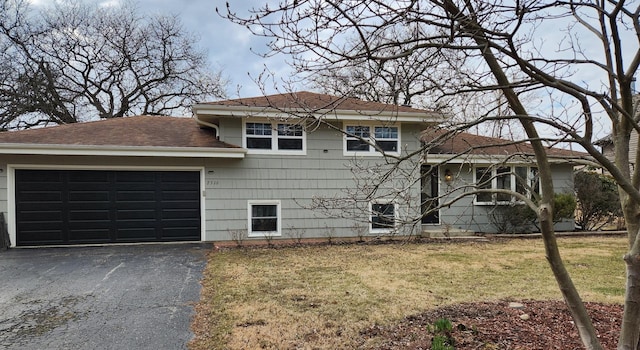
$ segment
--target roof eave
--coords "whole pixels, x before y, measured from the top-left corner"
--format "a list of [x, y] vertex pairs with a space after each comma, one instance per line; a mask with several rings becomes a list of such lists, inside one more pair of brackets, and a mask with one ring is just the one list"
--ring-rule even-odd
[[0, 154], [9, 155], [33, 155], [86, 156], [113, 156], [136, 157], [176, 157], [199, 158], [244, 158], [247, 151], [242, 148], [189, 147], [138, 146], [72, 145], [48, 144], [28, 144], [6, 143], [0, 145]]
[[[531, 154], [494, 155], [463, 154], [433, 153], [428, 153], [423, 157], [426, 164], [437, 162], [437, 163], [460, 164], [468, 163], [473, 164], [496, 164], [503, 163], [507, 164], [530, 163], [535, 163], [535, 156]], [[555, 164], [578, 163], [590, 162], [591, 160], [576, 156], [548, 156], [549, 162]]]
[[197, 104], [192, 107], [195, 114], [202, 116], [229, 117], [242, 118], [251, 117], [274, 118], [283, 118], [283, 114], [293, 115], [297, 117], [311, 115], [316, 116], [322, 116], [328, 120], [360, 120], [364, 121], [371, 120], [378, 120], [435, 124], [440, 123], [445, 120], [447, 116], [443, 113], [426, 111], [422, 112], [382, 111], [356, 110], [330, 109], [321, 109], [313, 110], [301, 108], [281, 109], [270, 107], [233, 106], [210, 104]]

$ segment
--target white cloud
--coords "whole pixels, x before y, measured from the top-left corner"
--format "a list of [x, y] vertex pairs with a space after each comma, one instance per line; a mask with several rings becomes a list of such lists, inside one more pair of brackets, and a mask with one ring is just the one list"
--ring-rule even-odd
[[98, 2], [98, 6], [101, 7], [115, 7], [120, 6], [122, 2], [119, 0], [105, 0], [107, 1], [102, 1]]

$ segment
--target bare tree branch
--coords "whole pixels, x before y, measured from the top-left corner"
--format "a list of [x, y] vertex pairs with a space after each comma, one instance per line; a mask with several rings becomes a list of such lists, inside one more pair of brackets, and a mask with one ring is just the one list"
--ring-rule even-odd
[[64, 124], [99, 118], [110, 118], [143, 114], [185, 114], [193, 103], [223, 97], [225, 84], [220, 73], [212, 72], [207, 65], [205, 54], [197, 49], [192, 35], [186, 32], [176, 16], [141, 17], [133, 4], [105, 7], [77, 2], [64, 2], [36, 11], [20, 0], [2, 0], [0, 7], [4, 10], [0, 16], [0, 59], [7, 67], [0, 72], [0, 126], [5, 129], [30, 127], [46, 124]]

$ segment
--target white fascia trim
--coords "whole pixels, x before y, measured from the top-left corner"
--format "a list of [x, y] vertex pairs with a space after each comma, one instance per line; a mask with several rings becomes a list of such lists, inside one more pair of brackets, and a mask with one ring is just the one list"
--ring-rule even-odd
[[[535, 157], [533, 155], [529, 156], [506, 156], [467, 155], [441, 154], [426, 154], [423, 158], [423, 164], [494, 164], [498, 163], [515, 164], [532, 164], [536, 163]], [[550, 163], [558, 164], [565, 163], [579, 162], [581, 158], [572, 158], [568, 157], [564, 158], [558, 157], [549, 157], [548, 159]], [[530, 158], [530, 162], [526, 160]]]
[[240, 148], [215, 148], [209, 147], [205, 148], [191, 147], [150, 147], [128, 146], [76, 145], [27, 144], [12, 144], [8, 143], [0, 145], [0, 154], [37, 155], [69, 155], [92, 156], [118, 156], [141, 157], [175, 157], [198, 158], [244, 158], [247, 150]]
[[15, 197], [15, 169], [54, 170], [121, 170], [144, 171], [198, 171], [200, 174], [200, 192], [201, 224], [201, 236], [200, 241], [205, 241], [206, 235], [206, 199], [204, 194], [206, 190], [205, 181], [205, 168], [201, 166], [133, 166], [103, 165], [63, 165], [49, 164], [45, 165], [39, 164], [7, 164], [7, 218], [6, 218], [11, 247], [15, 247], [17, 242]]
[[297, 108], [282, 110], [266, 107], [232, 106], [201, 104], [197, 104], [192, 108], [196, 115], [201, 116], [232, 117], [244, 118], [245, 117], [254, 117], [276, 119], [290, 118], [292, 116], [319, 116], [326, 120], [333, 120], [337, 121], [346, 120], [387, 121], [409, 122], [434, 124], [435, 123], [440, 123], [446, 119], [446, 115], [441, 113], [433, 112], [410, 112], [353, 110], [327, 109], [312, 110]]

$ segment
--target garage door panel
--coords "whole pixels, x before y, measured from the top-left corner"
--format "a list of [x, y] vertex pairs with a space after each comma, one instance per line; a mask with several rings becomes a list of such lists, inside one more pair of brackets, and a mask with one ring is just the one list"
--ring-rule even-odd
[[197, 198], [199, 193], [199, 191], [164, 191], [163, 193], [162, 191], [162, 196], [161, 200], [166, 201], [176, 201], [193, 200], [193, 198]]
[[146, 184], [155, 181], [156, 176], [156, 172], [144, 171], [128, 171], [124, 172], [115, 172], [115, 178], [117, 183], [141, 183]]
[[193, 211], [197, 213], [199, 216], [199, 203], [188, 202], [184, 201], [170, 201], [172, 202], [165, 201], [163, 206], [163, 211], [176, 210]]
[[[180, 191], [199, 190], [199, 187], [197, 183], [183, 182], [159, 182], [158, 189], [159, 187], [162, 191], [166, 191], [175, 190]], [[195, 179], [194, 181], [199, 181], [199, 179]]]
[[131, 227], [127, 228], [121, 228], [117, 230], [117, 237], [119, 241], [151, 241], [158, 240], [157, 235], [156, 229], [152, 227]]
[[92, 202], [104, 202], [109, 203], [110, 199], [109, 191], [84, 191], [72, 190], [68, 192], [68, 200], [71, 202], [81, 202], [85, 203]]
[[49, 170], [16, 170], [16, 174], [19, 174], [20, 180], [25, 183], [40, 183], [44, 182], [49, 183], [63, 183], [63, 171]]
[[36, 245], [32, 242], [37, 242], [38, 245], [42, 245], [65, 244], [65, 237], [63, 236], [61, 231], [54, 228], [49, 230], [27, 230], [21, 231], [21, 235], [18, 237], [17, 242], [18, 245]]
[[[16, 170], [16, 226], [19, 245], [128, 242], [143, 241], [200, 240], [200, 172], [131, 171], [55, 170]], [[171, 228], [170, 233], [165, 232], [165, 228]]]
[[24, 221], [22, 227], [21, 226], [22, 232], [36, 232], [40, 231], [45, 232], [59, 232], [63, 230], [65, 225], [63, 221], [58, 221], [52, 220], [50, 221], [42, 220], [40, 221]]
[[116, 213], [116, 219], [119, 221], [132, 221], [136, 220], [138, 221], [143, 220], [146, 222], [155, 222], [156, 216], [156, 211], [152, 209], [142, 209], [138, 210], [118, 210]]
[[134, 202], [138, 202], [142, 201], [149, 202], [156, 202], [156, 194], [155, 190], [148, 190], [146, 191], [118, 191], [116, 194], [116, 200], [120, 202], [128, 202], [126, 201]]
[[162, 236], [164, 240], [198, 240], [199, 236], [197, 233], [199, 229], [199, 226], [192, 226], [194, 227], [178, 228], [174, 228], [166, 227], [162, 229]]
[[110, 201], [69, 201], [65, 207], [69, 210], [75, 210], [80, 211], [85, 210], [89, 211], [94, 210], [99, 210], [103, 211], [112, 208], [112, 205]]
[[32, 223], [45, 222], [63, 222], [63, 216], [62, 211], [58, 210], [39, 210], [35, 211], [23, 211], [17, 214], [18, 219], [25, 223], [34, 222]]
[[192, 183], [199, 180], [200, 175], [199, 172], [188, 172], [188, 174], [175, 171], [172, 172], [163, 172], [159, 174], [163, 182], [167, 183], [172, 182], [185, 182]]
[[161, 213], [163, 220], [186, 219], [200, 219], [199, 211], [194, 210], [190, 209], [164, 209]]
[[109, 239], [110, 235], [110, 228], [93, 228], [91, 229], [69, 229], [69, 243], [101, 243]]
[[164, 226], [163, 224], [162, 230], [166, 230], [170, 229], [176, 231], [183, 231], [185, 235], [195, 235], [199, 234], [193, 229], [199, 226], [199, 222], [196, 220], [176, 220], [172, 221], [168, 221]]
[[89, 210], [85, 209], [79, 210], [69, 210], [68, 216], [70, 223], [81, 222], [98, 221], [111, 222], [111, 213], [108, 206], [105, 206], [103, 210], [101, 210], [98, 208]]
[[[100, 182], [105, 183], [109, 182], [109, 178], [112, 176], [112, 172], [101, 171], [85, 170], [74, 170], [76, 171], [66, 172], [67, 177], [71, 182], [76, 183], [92, 182], [96, 183]], [[65, 171], [61, 171], [62, 174]]]
[[29, 191], [24, 191], [22, 194], [22, 198], [23, 202], [42, 203], [62, 203], [63, 199], [63, 194], [59, 191], [35, 191], [31, 190]]

